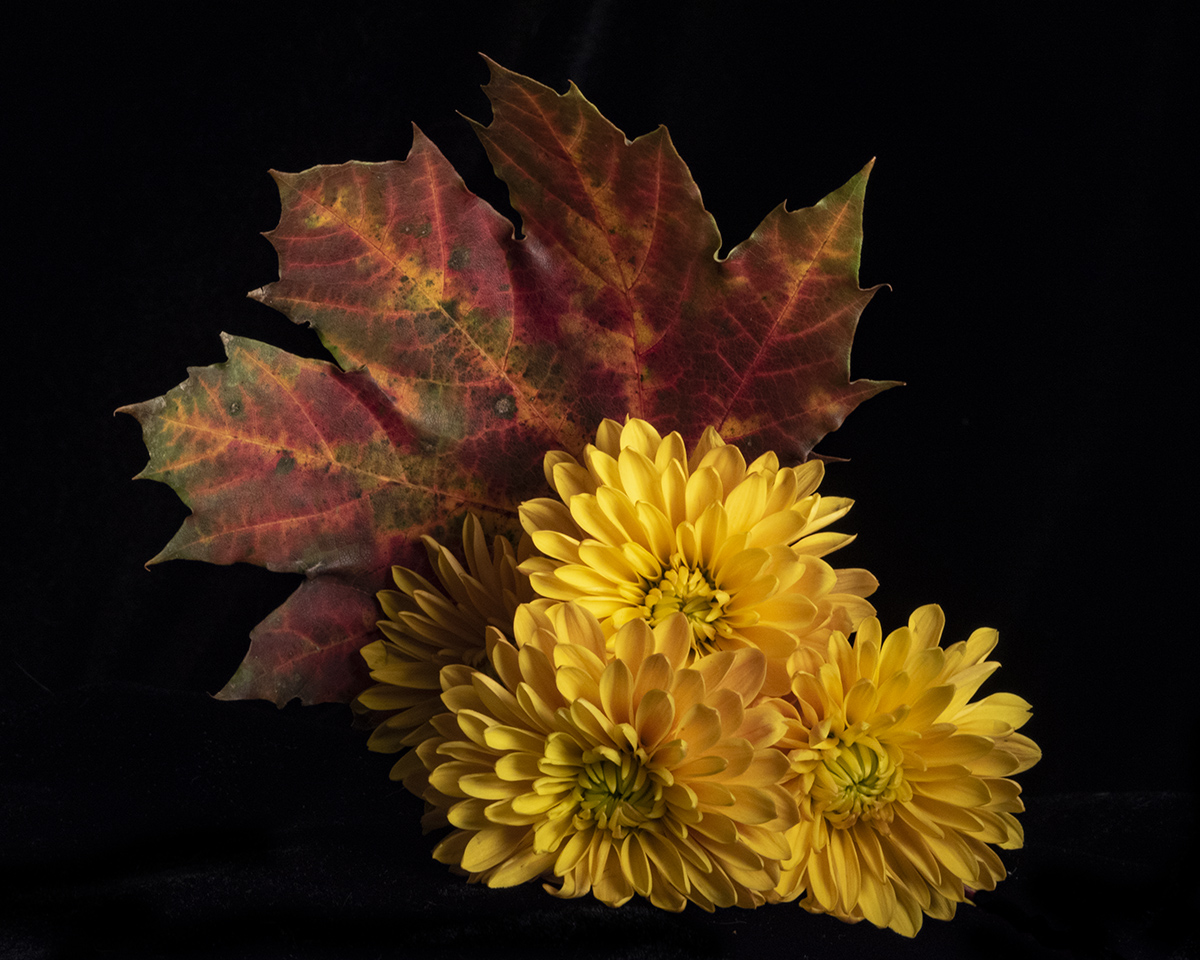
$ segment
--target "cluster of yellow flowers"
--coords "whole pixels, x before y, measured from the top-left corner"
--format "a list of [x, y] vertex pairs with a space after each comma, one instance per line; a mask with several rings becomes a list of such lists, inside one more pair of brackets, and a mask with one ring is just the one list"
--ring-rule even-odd
[[440, 587], [407, 569], [393, 568], [398, 591], [382, 592], [384, 638], [363, 650], [375, 682], [354, 704], [377, 722], [369, 748], [402, 754], [391, 775], [427, 802], [425, 827], [451, 827], [433, 857], [495, 888], [542, 878], [556, 897], [593, 896], [615, 907], [637, 894], [668, 910], [797, 901], [806, 909], [915, 935], [925, 915], [945, 919], [976, 889], [991, 889], [1005, 872], [993, 848], [1021, 846], [1019, 787], [1009, 778], [1038, 761], [1038, 746], [1016, 731], [1029, 718], [1029, 704], [1010, 693], [970, 699], [999, 664], [986, 660], [996, 643], [996, 631], [983, 629], [943, 650], [941, 608], [925, 606], [885, 638], [868, 600], [878, 583], [865, 569], [833, 569], [823, 558], [853, 538], [826, 530], [852, 503], [816, 493], [824, 470], [819, 460], [784, 468], [770, 452], [749, 464], [710, 427], [690, 454], [678, 434], [663, 437], [646, 421], [604, 422], [580, 462], [560, 451], [546, 455], [545, 476], [559, 497], [528, 501], [520, 510], [526, 535], [516, 550], [501, 536], [489, 548], [479, 521], [468, 516], [463, 529], [465, 569], [447, 548], [425, 538]]

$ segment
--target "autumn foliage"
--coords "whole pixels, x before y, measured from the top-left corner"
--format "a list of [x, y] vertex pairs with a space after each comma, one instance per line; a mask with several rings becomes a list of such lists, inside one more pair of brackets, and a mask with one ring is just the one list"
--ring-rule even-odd
[[491, 125], [473, 124], [497, 173], [507, 184], [524, 234], [469, 190], [440, 152], [418, 129], [406, 161], [319, 166], [297, 174], [275, 173], [283, 206], [279, 226], [267, 235], [278, 252], [280, 278], [251, 295], [317, 331], [335, 363], [304, 359], [262, 343], [225, 335], [226, 362], [189, 371], [189, 379], [159, 398], [120, 408], [140, 420], [151, 459], [139, 476], [168, 483], [193, 512], [152, 563], [181, 557], [217, 563], [247, 562], [307, 576], [295, 593], [253, 631], [248, 657], [218, 697], [313, 702], [351, 699], [368, 681], [358, 649], [378, 636], [375, 593], [386, 585], [391, 564], [418, 565], [423, 533], [451, 542], [468, 508], [495, 532], [514, 532], [519, 502], [546, 492], [541, 462], [548, 449], [578, 453], [603, 418], [641, 417], [693, 443], [709, 424], [751, 456], [768, 449], [798, 463], [862, 401], [892, 384], [849, 378], [849, 353], [859, 314], [874, 292], [858, 288], [863, 196], [870, 165], [812, 208], [772, 210], [752, 235], [720, 260], [718, 229], [664, 127], [630, 142], [573, 87], [564, 95], [490, 62]]

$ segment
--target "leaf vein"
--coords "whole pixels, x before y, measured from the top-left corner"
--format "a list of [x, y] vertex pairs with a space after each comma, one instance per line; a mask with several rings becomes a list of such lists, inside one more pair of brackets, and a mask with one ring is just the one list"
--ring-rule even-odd
[[[837, 230], [850, 204], [846, 201], [838, 212], [834, 222], [823, 237], [820, 244], [804, 270], [795, 283], [794, 287], [786, 302], [772, 321], [771, 327], [761, 341], [754, 357], [747, 366], [727, 404], [717, 427], [718, 431], [722, 429], [732, 410], [734, 405], [749, 381], [757, 365], [775, 336], [775, 332], [786, 316], [792, 304], [796, 299], [808, 278], [809, 274]], [[784, 216], [788, 215], [785, 207]], [[809, 333], [806, 327], [805, 336]]]
[[[507, 383], [513, 391], [524, 398], [535, 415], [547, 430], [561, 437], [560, 433], [552, 427], [546, 413], [537, 405], [535, 396], [524, 389], [519, 381], [513, 378], [507, 366], [507, 350], [504, 358], [499, 361], [488, 353], [470, 334], [467, 329], [444, 307], [445, 259], [443, 248], [441, 275], [443, 298], [431, 299], [414, 280], [410, 284], [410, 289], [421, 296], [459, 332], [470, 346], [496, 370], [497, 377]], [[376, 254], [396, 271], [402, 271], [402, 264], [386, 250], [359, 230], [337, 210], [324, 204], [315, 195], [290, 187], [301, 197], [314, 206], [327, 212], [374, 250]], [[431, 183], [430, 196], [434, 196], [436, 179], [430, 175], [429, 160], [425, 159], [426, 173]], [[515, 315], [510, 317], [510, 325], [515, 328]], [[435, 207], [439, 206], [434, 199]]]

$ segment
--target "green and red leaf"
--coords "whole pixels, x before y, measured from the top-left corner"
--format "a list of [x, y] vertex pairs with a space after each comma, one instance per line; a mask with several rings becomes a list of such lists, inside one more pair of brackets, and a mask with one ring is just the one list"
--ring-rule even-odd
[[272, 613], [252, 631], [250, 653], [216, 698], [228, 700], [267, 699], [282, 706], [296, 697], [304, 703], [351, 700], [370, 684], [368, 670], [358, 651], [379, 636], [376, 628], [379, 612], [374, 589], [353, 586], [330, 576], [320, 576], [303, 582], [287, 602]]
[[630, 142], [573, 87], [564, 95], [491, 63], [492, 124], [475, 127], [522, 220], [523, 234], [468, 190], [446, 159], [418, 129], [406, 161], [319, 166], [298, 174], [275, 174], [283, 206], [279, 226], [268, 235], [279, 256], [280, 278], [251, 295], [316, 330], [338, 365], [294, 357], [260, 343], [226, 336], [227, 362], [199, 370], [162, 398], [121, 408], [141, 420], [151, 460], [140, 476], [169, 483], [193, 512], [155, 561], [184, 557], [218, 563], [249, 562], [308, 575], [309, 581], [253, 633], [250, 655], [220, 696], [312, 701], [348, 699], [365, 681], [357, 649], [374, 637], [373, 592], [386, 586], [388, 565], [418, 563], [421, 533], [448, 539], [468, 509], [495, 532], [512, 532], [519, 502], [544, 493], [541, 459], [552, 448], [579, 453], [601, 419], [640, 416], [693, 442], [709, 424], [751, 453], [774, 448], [784, 460], [801, 461], [857, 404], [892, 384], [849, 380], [849, 354], [857, 319], [873, 292], [857, 286], [866, 169], [811, 209], [773, 211], [748, 240], [719, 261], [720, 234], [664, 127]]

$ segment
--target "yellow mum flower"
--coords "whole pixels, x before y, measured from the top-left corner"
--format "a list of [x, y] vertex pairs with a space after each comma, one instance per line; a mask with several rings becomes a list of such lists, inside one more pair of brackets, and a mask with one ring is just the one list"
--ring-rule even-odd
[[443, 808], [455, 830], [435, 848], [434, 857], [493, 887], [508, 887], [543, 876], [548, 891], [565, 899], [591, 894], [614, 907], [639, 894], [661, 908], [678, 911], [690, 900], [708, 911], [717, 906], [757, 906], [779, 882], [779, 861], [789, 854], [783, 831], [796, 822], [796, 805], [779, 781], [789, 775], [787, 757], [773, 746], [786, 728], [776, 703], [748, 706], [760, 693], [766, 661], [756, 649], [717, 653], [687, 668], [692, 636], [684, 615], [665, 618], [653, 629], [643, 621], [629, 622], [608, 645], [597, 620], [580, 606], [568, 603], [551, 607], [521, 606], [515, 621], [516, 645], [490, 630], [489, 655], [496, 677], [461, 666], [442, 670], [443, 700], [451, 712], [433, 718], [439, 735], [422, 743], [416, 752], [429, 769], [428, 802]]
[[919, 930], [924, 915], [947, 920], [974, 889], [991, 889], [1006, 873], [991, 844], [1010, 849], [1022, 846], [1023, 833], [1013, 814], [1023, 811], [1018, 785], [1007, 777], [1031, 767], [1042, 755], [1032, 740], [1015, 732], [1030, 717], [1029, 703], [1009, 693], [995, 693], [971, 704], [970, 699], [999, 663], [985, 661], [997, 642], [996, 630], [983, 629], [943, 650], [938, 645], [945, 620], [941, 608], [932, 605], [917, 609], [906, 626], [881, 641], [880, 623], [873, 618], [862, 622], [853, 646], [839, 633], [829, 638], [827, 662], [814, 672], [799, 673], [792, 682], [798, 710], [786, 748], [796, 777], [791, 786], [799, 801], [801, 822], [788, 833], [794, 854], [785, 864], [777, 894], [786, 901], [807, 893], [800, 905], [813, 913], [829, 913], [847, 921], [867, 920], [910, 937]]
[[789, 658], [803, 645], [821, 649], [833, 629], [849, 632], [875, 610], [865, 599], [878, 584], [865, 569], [835, 570], [820, 558], [850, 542], [854, 537], [822, 530], [849, 510], [853, 501], [816, 494], [824, 469], [819, 460], [795, 468], [781, 467], [775, 453], [766, 453], [748, 466], [740, 452], [709, 427], [689, 456], [678, 432], [662, 438], [648, 422], [631, 418], [622, 426], [608, 419], [600, 425], [595, 445], [586, 446], [581, 464], [564, 452], [551, 452], [545, 459], [545, 475], [562, 500], [536, 499], [521, 505], [521, 521], [541, 555], [521, 564], [540, 596], [579, 603], [596, 616], [609, 636], [634, 619], [656, 624], [681, 611], [691, 628], [694, 655], [753, 646], [763, 651], [769, 664], [764, 694], [781, 696], [789, 687]]
[[[487, 666], [486, 633], [492, 626], [511, 636], [513, 616], [519, 604], [534, 599], [528, 578], [517, 570], [519, 561], [533, 551], [528, 538], [523, 538], [516, 554], [506, 537], [496, 536], [490, 554], [480, 522], [472, 515], [466, 516], [462, 533], [466, 570], [449, 550], [428, 536], [422, 538], [441, 589], [410, 569], [398, 566], [391, 568], [398, 591], [382, 591], [377, 595], [387, 619], [377, 623], [385, 638], [366, 645], [361, 652], [376, 683], [357, 697], [352, 706], [356, 713], [369, 715], [378, 725], [367, 742], [369, 750], [393, 754], [416, 745], [436, 733], [428, 721], [443, 710], [439, 672], [444, 665]], [[409, 753], [392, 768], [391, 779], [401, 780], [418, 795], [425, 789], [424, 766]]]

